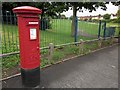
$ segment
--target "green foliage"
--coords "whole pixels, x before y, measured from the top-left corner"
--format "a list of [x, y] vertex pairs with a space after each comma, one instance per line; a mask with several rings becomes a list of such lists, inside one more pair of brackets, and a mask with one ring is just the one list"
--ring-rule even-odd
[[64, 59], [64, 58], [69, 57], [72, 55], [78, 55], [79, 51], [79, 47], [77, 46], [64, 46], [66, 47], [61, 47], [57, 49], [54, 50], [52, 57], [51, 64], [55, 64], [54, 63]]
[[120, 23], [120, 8], [117, 12], [117, 19], [112, 22], [119, 23]]
[[120, 18], [120, 8], [117, 12], [117, 17]]
[[7, 11], [11, 11], [12, 13], [12, 9], [15, 7], [24, 6], [31, 6], [36, 7], [42, 10], [41, 18], [42, 17], [43, 17], [47, 15], [47, 16], [51, 16], [52, 17], [57, 16], [58, 13], [62, 13], [64, 10], [64, 9], [68, 10], [70, 8], [66, 7], [65, 8], [64, 2], [4, 2], [2, 3], [3, 9], [2, 8], [3, 12]]
[[[41, 17], [44, 17], [42, 16], [46, 15], [54, 17], [58, 17], [58, 15], [64, 11], [68, 11], [70, 7], [73, 8], [73, 20], [74, 22], [75, 18], [77, 11], [83, 11], [83, 7], [91, 12], [94, 10], [94, 11], [99, 7], [101, 7], [101, 9], [105, 10], [107, 9], [106, 4], [107, 3], [109, 2], [28, 2], [30, 3], [26, 2], [28, 3], [24, 2], [24, 3], [22, 2], [18, 3], [14, 2], [12, 3], [6, 2], [8, 3], [3, 3], [3, 9], [4, 7], [3, 11], [5, 11], [9, 9], [10, 11], [14, 8], [13, 7], [26, 5], [30, 6], [34, 6], [40, 8], [42, 11]], [[73, 33], [75, 29], [75, 25], [74, 23], [72, 24], [71, 35], [74, 35], [74, 33]], [[9, 8], [7, 7], [10, 6]]]
[[101, 9], [106, 10], [107, 9], [105, 3], [108, 3], [106, 2], [66, 2], [66, 3], [68, 7], [72, 7], [75, 6], [75, 7], [78, 11], [82, 11], [84, 6], [85, 9], [88, 9], [91, 13], [91, 11], [96, 10], [96, 8], [100, 7]]
[[120, 1], [119, 0], [115, 2], [111, 2], [113, 5], [118, 6], [120, 5]]
[[115, 18], [117, 19], [112, 19], [108, 22], [116, 23], [120, 23], [120, 18]]
[[120, 17], [118, 17], [117, 22], [120, 23]]
[[76, 54], [76, 56], [79, 52], [79, 47], [77, 46], [68, 46], [64, 48], [64, 51], [65, 55]]
[[[99, 48], [98, 46], [98, 42], [92, 42], [90, 43], [85, 43], [83, 47], [83, 52], [80, 52], [79, 54], [79, 46], [77, 45], [71, 45], [59, 48], [60, 49], [56, 49], [54, 50], [52, 59], [50, 63], [49, 62], [47, 56], [48, 58], [47, 54], [48, 55], [46, 50], [41, 50], [41, 51], [41, 55], [42, 57], [40, 59], [40, 66], [41, 68], [46, 67], [44, 66], [51, 64], [49, 63], [53, 64], [61, 60], [72, 57], [78, 55], [90, 53], [90, 51], [91, 51], [95, 50]], [[5, 69], [9, 69], [19, 64], [19, 55], [11, 55], [13, 56], [9, 56], [2, 59], [2, 67]], [[109, 46], [111, 42], [110, 38], [109, 40], [104, 40], [102, 44], [102, 47]], [[46, 52], [44, 53], [42, 53], [42, 52]]]
[[62, 15], [60, 15], [61, 20], [62, 19], [66, 19], [66, 17], [63, 13]]
[[106, 2], [66, 2], [67, 6], [73, 8], [73, 16], [72, 23], [73, 21], [71, 31], [71, 36], [74, 36], [75, 26], [74, 22], [76, 17], [77, 11], [83, 12], [83, 8], [89, 11], [89, 12], [96, 11], [97, 8], [100, 7], [102, 8], [100, 9], [106, 10], [107, 8], [105, 3], [108, 3]]
[[40, 58], [40, 67], [42, 68], [49, 64], [48, 59], [44, 58]]
[[92, 22], [98, 23], [100, 21], [97, 19], [92, 19]]
[[52, 25], [51, 20], [53, 19], [45, 17], [41, 19], [40, 20], [40, 30], [42, 30], [51, 29], [52, 27]]
[[73, 18], [73, 16], [70, 16], [70, 20], [74, 19]]
[[102, 17], [106, 20], [109, 20], [111, 15], [110, 14], [106, 14]]
[[52, 59], [54, 62], [58, 61], [64, 57], [65, 55], [61, 52], [63, 51], [54, 51]]
[[47, 54], [45, 53], [48, 53], [48, 50], [46, 49], [42, 50], [40, 52], [41, 55]]
[[18, 65], [19, 61], [19, 55], [10, 55], [12, 56], [4, 57], [2, 59], [2, 67], [5, 68], [11, 68], [17, 65]]
[[102, 43], [102, 47], [106, 47], [106, 46], [110, 45], [111, 41], [109, 38], [108, 40], [104, 40]]

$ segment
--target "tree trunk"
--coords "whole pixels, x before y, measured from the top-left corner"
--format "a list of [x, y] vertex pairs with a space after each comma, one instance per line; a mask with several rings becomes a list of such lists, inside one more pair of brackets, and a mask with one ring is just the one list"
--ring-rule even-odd
[[43, 20], [44, 14], [44, 2], [43, 2], [41, 7], [42, 7], [41, 19], [42, 20]]
[[71, 36], [74, 36], [75, 30], [75, 18], [77, 14], [77, 8], [74, 4], [73, 6], [73, 16], [71, 26]]
[[43, 11], [42, 9], [41, 20], [43, 20], [44, 13], [44, 9]]

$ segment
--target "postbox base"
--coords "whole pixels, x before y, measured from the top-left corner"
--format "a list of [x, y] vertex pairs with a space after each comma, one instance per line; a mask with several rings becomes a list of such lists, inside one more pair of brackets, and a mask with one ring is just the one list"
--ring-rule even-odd
[[21, 72], [22, 84], [27, 87], [35, 87], [39, 85], [40, 83], [40, 67], [38, 67], [34, 69], [26, 70], [21, 68]]

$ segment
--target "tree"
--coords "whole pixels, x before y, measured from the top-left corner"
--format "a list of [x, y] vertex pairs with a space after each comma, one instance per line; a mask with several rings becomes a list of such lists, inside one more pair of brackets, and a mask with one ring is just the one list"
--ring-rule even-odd
[[119, 19], [120, 15], [120, 8], [117, 12], [117, 16]]
[[[54, 16], [58, 17], [57, 16], [64, 11], [68, 11], [70, 7], [71, 8], [73, 9], [73, 13], [72, 24], [71, 35], [74, 36], [75, 26], [75, 25], [74, 21], [77, 14], [77, 11], [83, 12], [83, 9], [89, 10], [91, 13], [94, 9], [95, 12], [97, 8], [100, 7], [101, 7], [101, 9], [105, 10], [107, 9], [106, 4], [110, 2], [16, 2], [18, 3], [12, 2], [4, 2], [3, 5], [4, 3], [3, 7], [5, 5], [4, 9], [9, 9], [10, 11], [13, 7], [27, 5], [34, 6], [39, 8], [42, 9], [42, 15], [41, 15], [42, 17], [46, 15], [54, 17]], [[111, 2], [115, 5], [119, 5], [119, 3], [120, 1], [116, 2]]]
[[[72, 23], [71, 27], [72, 25], [71, 32], [71, 36], [74, 36], [75, 27], [75, 23], [74, 23], [77, 13], [77, 11], [83, 12], [83, 9], [89, 10], [89, 12], [92, 12], [94, 10], [95, 12], [97, 8], [100, 7], [102, 8], [100, 9], [106, 10], [107, 9], [106, 4], [110, 3], [108, 2], [62, 2], [62, 5], [65, 4], [63, 5], [65, 6], [61, 6], [60, 2], [57, 6], [57, 8], [58, 8], [62, 11], [63, 10], [64, 11], [68, 11], [70, 7], [71, 8], [73, 9], [73, 14]], [[120, 3], [119, 5], [120, 1], [116, 2], [112, 2], [112, 4], [116, 6], [120, 5]], [[63, 8], [60, 8], [61, 7]]]
[[120, 8], [117, 12], [117, 22], [120, 23]]
[[105, 14], [104, 16], [103, 14], [103, 19], [108, 20], [109, 20], [111, 15], [109, 14]]
[[[75, 26], [75, 25], [74, 21], [77, 14], [77, 11], [83, 12], [83, 9], [89, 10], [89, 12], [92, 12], [94, 10], [95, 12], [98, 7], [99, 7], [104, 10], [106, 10], [107, 9], [106, 4], [110, 3], [108, 2], [66, 2], [67, 6], [72, 8], [73, 10], [73, 15], [72, 24], [71, 35], [74, 36]], [[120, 5], [120, 3], [119, 5], [120, 1], [116, 2], [112, 2], [114, 6], [115, 5], [117, 6]]]
[[67, 6], [73, 9], [73, 13], [72, 24], [71, 32], [71, 36], [74, 36], [75, 26], [75, 25], [74, 21], [77, 14], [77, 11], [83, 12], [83, 9], [89, 10], [89, 12], [92, 12], [94, 10], [95, 12], [97, 8], [100, 7], [102, 8], [100, 9], [106, 10], [107, 8], [105, 4], [108, 2], [66, 2]]
[[[120, 8], [117, 12], [117, 22], [120, 23]], [[120, 43], [120, 31], [119, 29], [119, 35], [118, 33], [119, 40], [118, 38], [119, 41], [118, 42]]]
[[[59, 13], [63, 13], [62, 12], [69, 9], [67, 6], [66, 8], [63, 2], [3, 2], [2, 5], [2, 10], [3, 14], [7, 13], [5, 12], [8, 11], [12, 12], [12, 10], [14, 7], [23, 6], [31, 6], [36, 7], [42, 10], [41, 18], [43, 18], [45, 16], [58, 17]], [[58, 6], [59, 4], [59, 8]]]
[[[106, 10], [107, 9], [106, 4], [110, 3], [108, 2], [62, 2], [62, 6], [64, 3], [64, 7], [63, 5], [61, 10], [60, 6], [61, 8], [61, 4], [60, 3], [56, 5], [58, 6], [55, 8], [59, 8], [62, 12], [62, 9], [64, 11], [68, 11], [70, 7], [71, 8], [73, 9], [72, 23], [72, 24], [71, 27], [72, 25], [71, 32], [71, 36], [74, 36], [75, 27], [75, 23], [74, 23], [76, 15], [77, 15], [77, 11], [83, 12], [83, 9], [89, 10], [89, 12], [92, 12], [94, 10], [95, 12], [98, 7], [99, 7], [104, 10]], [[120, 1], [116, 1], [118, 2], [111, 2], [112, 4], [116, 6], [120, 5], [120, 3], [119, 5]]]

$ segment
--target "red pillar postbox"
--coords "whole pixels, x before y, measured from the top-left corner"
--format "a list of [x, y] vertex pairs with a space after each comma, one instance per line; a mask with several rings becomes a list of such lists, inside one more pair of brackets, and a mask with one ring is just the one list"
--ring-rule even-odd
[[20, 60], [21, 74], [23, 85], [30, 86], [37, 86], [39, 84], [40, 80], [40, 58], [39, 41], [39, 19], [38, 15], [42, 12], [40, 9], [34, 7], [28, 6], [23, 6], [19, 7], [13, 8], [13, 12], [17, 14], [18, 28], [19, 34], [20, 50]]

